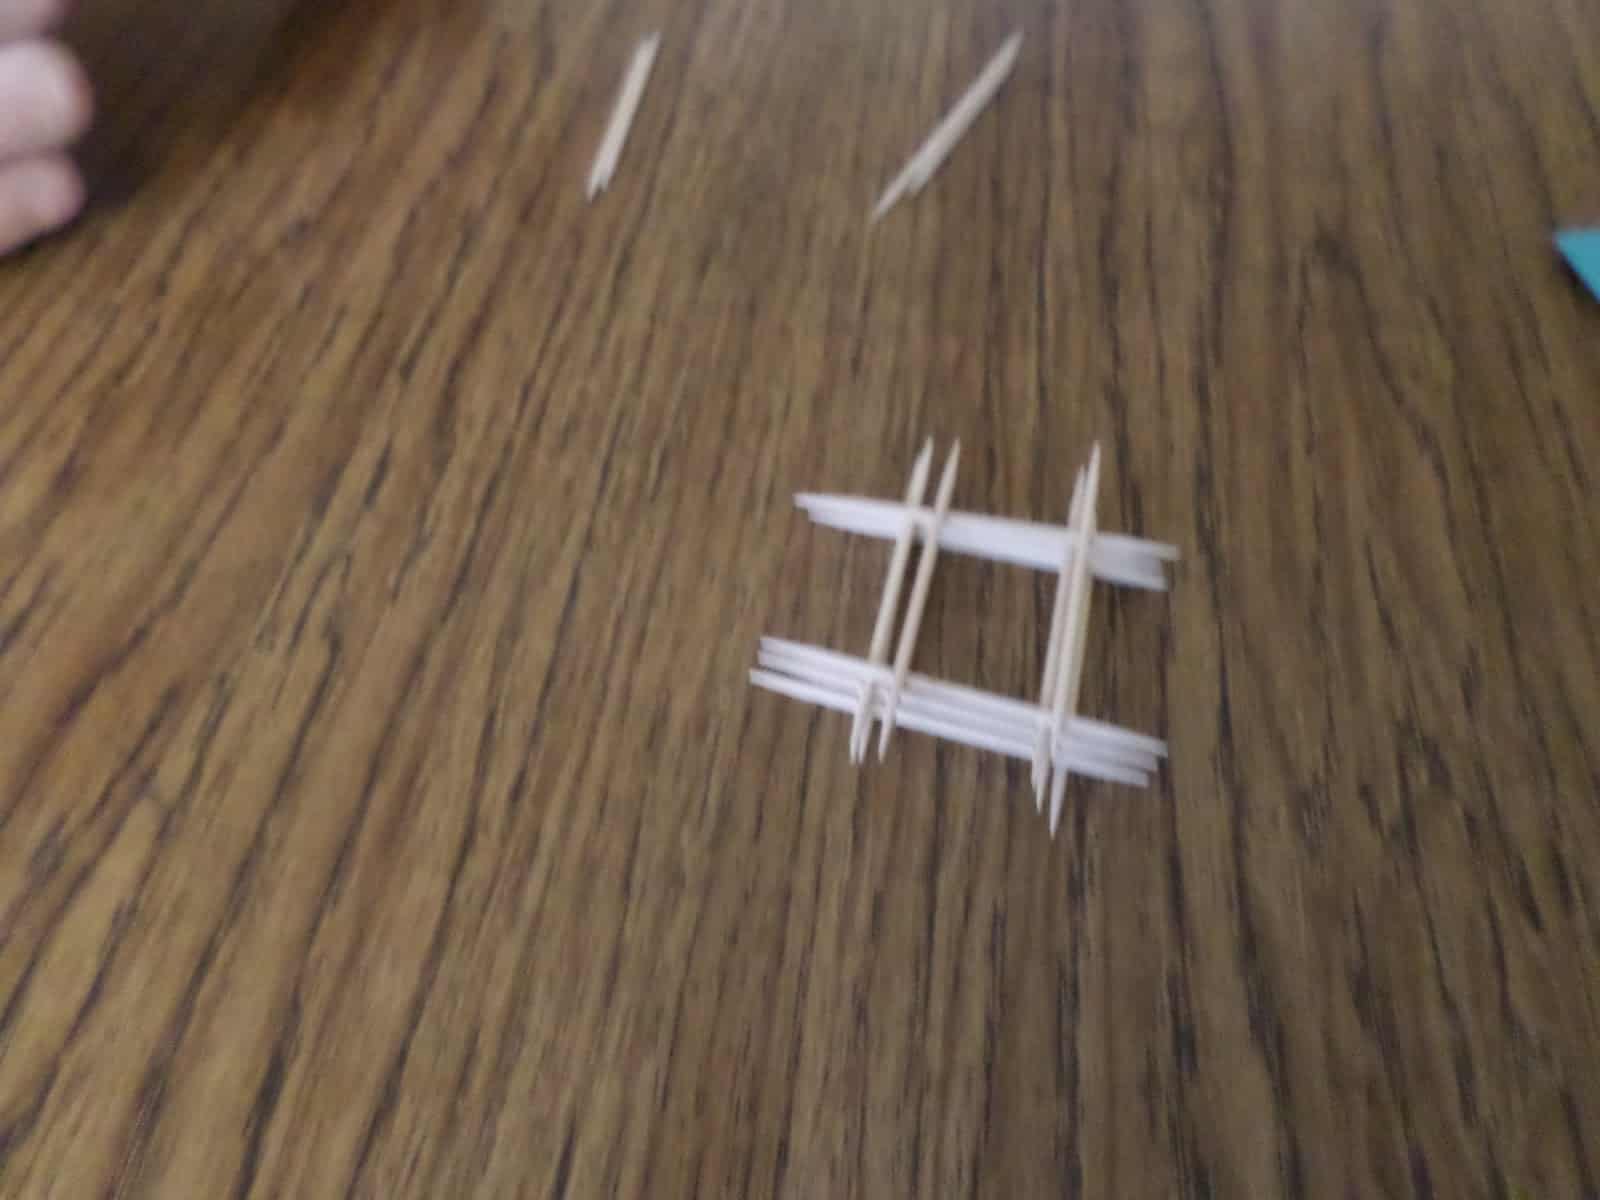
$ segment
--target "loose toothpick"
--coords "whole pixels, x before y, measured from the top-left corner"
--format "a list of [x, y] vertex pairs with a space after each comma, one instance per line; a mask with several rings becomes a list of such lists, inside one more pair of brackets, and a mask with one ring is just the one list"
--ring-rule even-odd
[[935, 129], [886, 190], [872, 214], [872, 221], [877, 221], [904, 196], [917, 194], [942, 164], [956, 144], [996, 94], [1013, 70], [1022, 42], [1021, 30], [1011, 36], [957, 103]]
[[638, 108], [659, 47], [660, 34], [653, 34], [643, 39], [636, 50], [621, 86], [610, 121], [595, 158], [587, 182], [587, 196], [591, 200], [609, 185]]

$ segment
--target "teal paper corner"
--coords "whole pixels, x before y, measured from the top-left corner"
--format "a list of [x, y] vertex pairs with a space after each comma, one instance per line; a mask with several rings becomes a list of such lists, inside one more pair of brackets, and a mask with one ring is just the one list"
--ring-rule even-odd
[[1568, 231], [1558, 234], [1556, 240], [1558, 248], [1579, 277], [1596, 297], [1600, 300], [1600, 228]]

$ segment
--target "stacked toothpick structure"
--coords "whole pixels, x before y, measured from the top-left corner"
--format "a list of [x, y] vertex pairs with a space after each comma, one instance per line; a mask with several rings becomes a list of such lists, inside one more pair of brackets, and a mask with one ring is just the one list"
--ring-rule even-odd
[[[1174, 546], [1099, 532], [1095, 515], [1102, 460], [1098, 444], [1077, 477], [1065, 527], [950, 511], [960, 447], [951, 448], [931, 508], [923, 505], [934, 449], [930, 440], [916, 460], [903, 503], [844, 496], [801, 494], [796, 501], [816, 523], [895, 543], [867, 657], [861, 658], [777, 638], [763, 638], [752, 683], [801, 701], [852, 714], [851, 760], [863, 762], [874, 720], [880, 724], [878, 751], [881, 759], [897, 726], [1030, 761], [1037, 809], [1049, 793], [1049, 830], [1057, 830], [1069, 773], [1144, 788], [1167, 751], [1163, 741], [1078, 715], [1093, 581], [1154, 591], [1167, 590], [1165, 565], [1178, 557]], [[1057, 585], [1038, 704], [1030, 703], [914, 674], [910, 668], [933, 573], [941, 550], [1055, 572]], [[892, 663], [888, 658], [894, 619], [913, 551], [920, 545], [921, 555]]]

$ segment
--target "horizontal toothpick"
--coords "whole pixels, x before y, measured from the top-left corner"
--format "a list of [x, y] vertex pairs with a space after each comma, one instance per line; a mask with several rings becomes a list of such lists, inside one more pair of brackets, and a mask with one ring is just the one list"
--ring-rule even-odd
[[[1001, 707], [1012, 702], [911, 674], [898, 697], [887, 695], [885, 686], [871, 691], [875, 718], [886, 721], [892, 708], [897, 726], [1023, 760], [1033, 755], [1034, 711], [1014, 714]], [[766, 639], [751, 679], [758, 687], [847, 714], [856, 707], [863, 677], [887, 684], [888, 669], [877, 672], [862, 660], [831, 661], [832, 653], [818, 648]], [[1110, 782], [1145, 788], [1165, 753], [1164, 744], [1099, 722], [1074, 721], [1049, 748], [1054, 767]]]
[[[948, 710], [958, 710], [969, 714], [977, 721], [1014, 730], [1016, 737], [1025, 739], [1037, 726], [1041, 717], [1049, 718], [1050, 710], [1032, 703], [912, 672], [906, 677], [906, 694]], [[892, 667], [874, 664], [844, 653], [776, 637], [762, 637], [758, 657], [759, 665], [817, 682], [835, 681], [845, 691], [869, 679], [881, 686], [892, 679]], [[1094, 719], [1077, 716], [1069, 718], [1063, 737], [1115, 749], [1132, 760], [1147, 761], [1150, 766], [1167, 756], [1167, 746], [1162, 740]]]
[[[1042, 523], [951, 511], [939, 528], [938, 541], [941, 550], [1055, 573], [1059, 571], [1075, 535], [1069, 526], [1053, 526]], [[801, 493], [795, 502], [818, 524], [865, 536], [894, 540], [908, 517], [915, 522], [920, 536], [927, 537], [936, 516], [931, 508], [907, 506], [893, 501], [853, 496]], [[1090, 567], [1097, 579], [1122, 586], [1161, 591], [1168, 589], [1164, 566], [1180, 557], [1175, 546], [1122, 535], [1102, 534], [1095, 538], [1090, 555]]]

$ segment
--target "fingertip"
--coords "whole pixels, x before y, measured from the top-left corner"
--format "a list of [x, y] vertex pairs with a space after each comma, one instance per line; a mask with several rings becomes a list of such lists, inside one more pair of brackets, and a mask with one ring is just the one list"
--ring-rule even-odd
[[82, 175], [76, 166], [65, 158], [43, 161], [33, 185], [34, 190], [33, 209], [35, 218], [46, 231], [54, 230], [69, 223], [79, 215], [85, 205], [86, 191]]
[[91, 81], [75, 54], [61, 42], [46, 40], [40, 43], [39, 52], [45, 57], [40, 78], [47, 78], [53, 93], [52, 106], [57, 125], [65, 142], [75, 141], [84, 135], [91, 125], [95, 114], [95, 97]]
[[57, 157], [44, 157], [8, 165], [0, 170], [0, 254], [8, 253], [69, 224], [82, 212], [86, 201], [86, 188], [80, 172], [68, 159]]
[[32, 18], [34, 29], [40, 32], [50, 32], [56, 30], [65, 22], [70, 6], [68, 0], [30, 0], [26, 6]]
[[59, 28], [64, 22], [71, 6], [68, 0], [5, 0], [0, 6], [0, 38], [13, 38], [35, 36], [51, 32]]
[[0, 159], [18, 159], [31, 154], [55, 151], [80, 139], [93, 120], [94, 96], [86, 71], [67, 47], [54, 39], [45, 38], [0, 44]]

